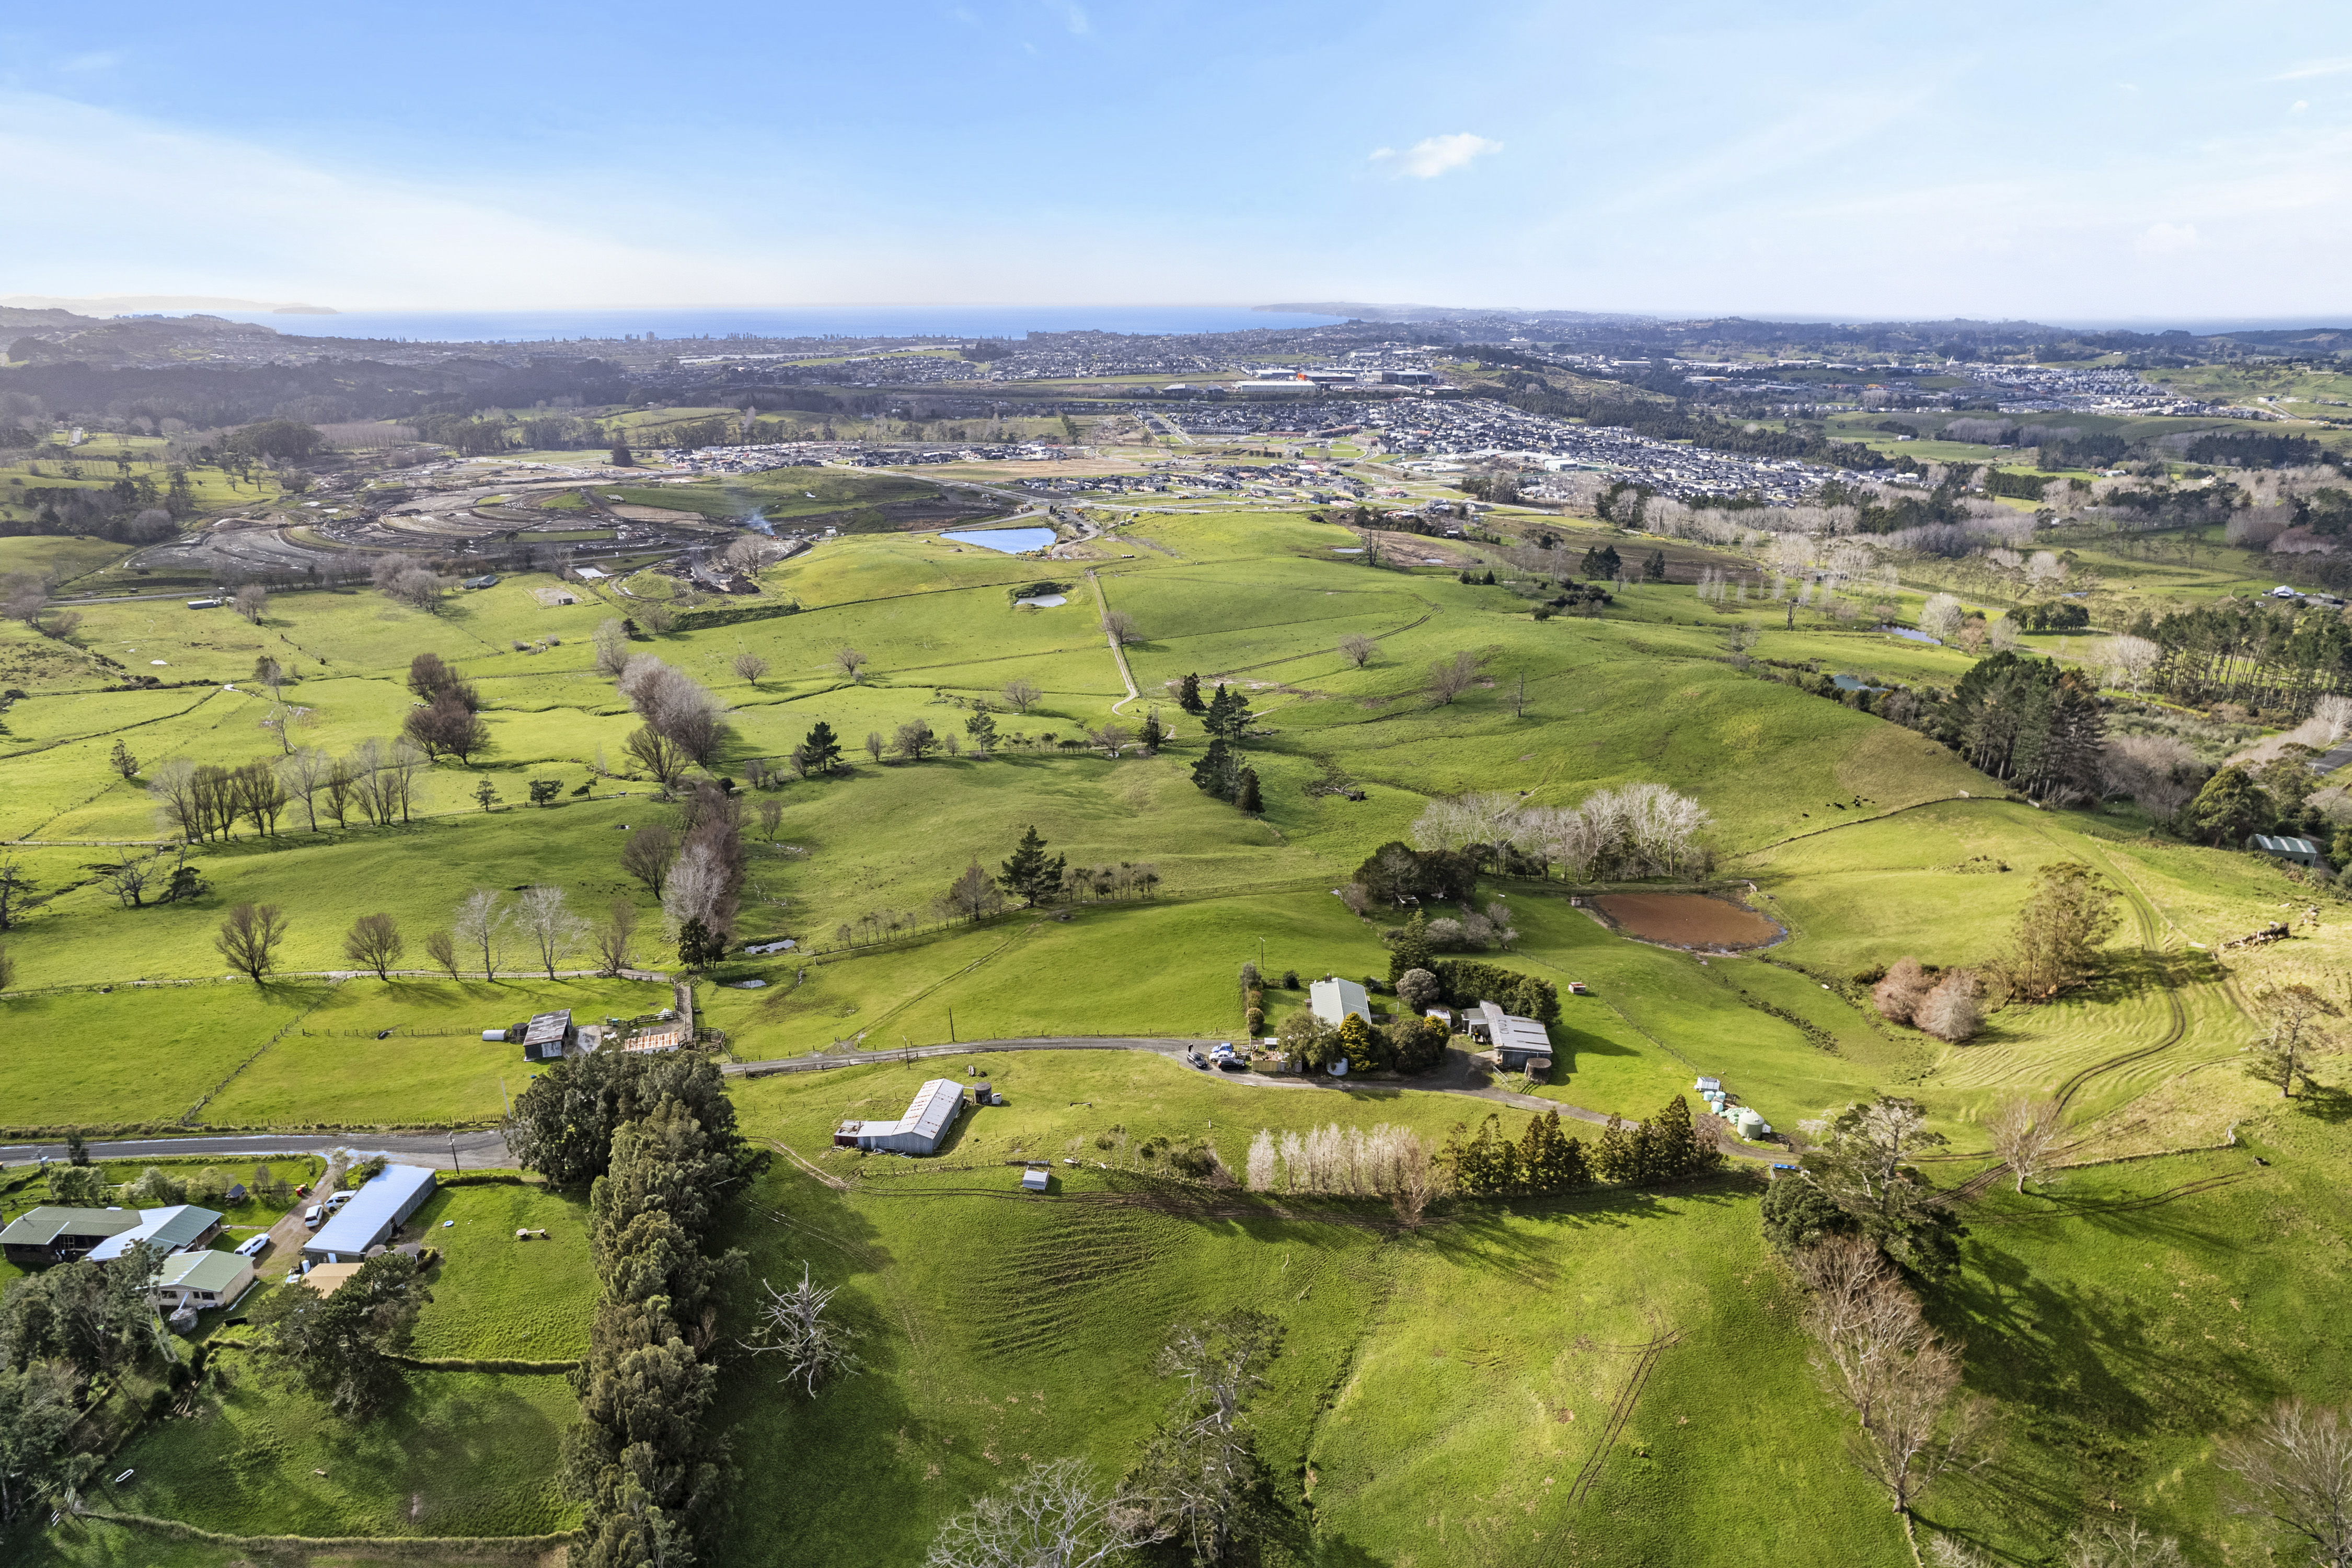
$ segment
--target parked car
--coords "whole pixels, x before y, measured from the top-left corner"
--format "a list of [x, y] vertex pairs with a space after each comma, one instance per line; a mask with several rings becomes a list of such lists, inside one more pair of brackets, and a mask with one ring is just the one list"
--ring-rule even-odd
[[320, 1228], [325, 1215], [325, 1205], [314, 1204], [307, 1207], [304, 1214], [304, 1224], [307, 1230], [315, 1231]]

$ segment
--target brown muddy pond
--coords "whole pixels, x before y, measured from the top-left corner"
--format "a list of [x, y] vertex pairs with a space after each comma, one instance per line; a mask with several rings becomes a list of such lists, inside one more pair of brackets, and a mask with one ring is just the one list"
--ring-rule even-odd
[[1786, 934], [1775, 921], [1727, 900], [1698, 894], [1638, 893], [1602, 895], [1591, 900], [1613, 924], [1643, 940], [1679, 946], [1738, 948], [1768, 945]]

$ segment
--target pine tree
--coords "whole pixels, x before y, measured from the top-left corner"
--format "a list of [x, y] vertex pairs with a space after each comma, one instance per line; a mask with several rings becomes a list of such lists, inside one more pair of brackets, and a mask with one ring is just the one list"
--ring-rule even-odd
[[1665, 1180], [1689, 1173], [1697, 1167], [1700, 1152], [1687, 1100], [1678, 1093], [1645, 1125], [1650, 1136], [1652, 1162], [1649, 1180]]
[[975, 749], [985, 752], [993, 750], [996, 742], [996, 727], [991, 712], [984, 707], [974, 711], [965, 722], [965, 731]]
[[1221, 682], [1208, 705], [1204, 720], [1204, 727], [1209, 734], [1238, 743], [1254, 716], [1249, 711], [1247, 700], [1241, 693], [1231, 691]]
[[1021, 899], [1027, 907], [1034, 907], [1052, 899], [1059, 891], [1066, 865], [1066, 857], [1045, 857], [1045, 844], [1033, 825], [1027, 828], [1012, 857], [1003, 863], [998, 881], [1006, 893]]
[[1662, 550], [1655, 550], [1644, 560], [1643, 573], [1645, 580], [1653, 582], [1664, 582], [1666, 574], [1666, 563]]
[[803, 747], [810, 771], [829, 773], [834, 770], [841, 754], [841, 747], [837, 737], [825, 721], [818, 721], [808, 733]]
[[[1403, 927], [1387, 934], [1386, 940], [1391, 951], [1389, 979], [1391, 986], [1408, 972], [1414, 969], [1429, 970], [1434, 974], [1433, 960], [1428, 941], [1426, 921], [1422, 911], [1417, 910]], [[1540, 1015], [1529, 1013], [1521, 1016], [1533, 1017]]]
[[1264, 811], [1258, 777], [1253, 768], [1244, 768], [1241, 772], [1235, 804], [1241, 812], [1252, 816], [1261, 816]]
[[1232, 800], [1239, 791], [1241, 770], [1229, 743], [1222, 737], [1213, 738], [1204, 754], [1192, 767], [1192, 776], [1196, 786], [1222, 800]]
[[1147, 752], [1156, 751], [1168, 738], [1170, 732], [1161, 723], [1156, 709], [1150, 711], [1138, 734], [1138, 744]]
[[678, 953], [681, 965], [688, 970], [699, 970], [717, 963], [725, 955], [726, 934], [710, 931], [699, 916], [688, 918], [682, 926], [678, 941]]
[[1181, 682], [1178, 698], [1179, 706], [1186, 712], [1197, 715], [1204, 711], [1200, 691], [1200, 681], [1197, 673], [1187, 673]]
[[1646, 1129], [1637, 1124], [1629, 1126], [1612, 1113], [1601, 1136], [1592, 1164], [1601, 1179], [1618, 1184], [1636, 1184], [1647, 1179]]

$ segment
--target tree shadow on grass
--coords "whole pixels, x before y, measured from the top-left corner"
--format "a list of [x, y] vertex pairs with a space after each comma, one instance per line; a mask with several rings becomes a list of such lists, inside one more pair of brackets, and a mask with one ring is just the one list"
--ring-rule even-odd
[[2306, 1081], [2297, 1100], [2297, 1109], [2301, 1114], [2334, 1125], [2340, 1125], [2352, 1121], [2352, 1092], [2337, 1086], [2315, 1084]]
[[2183, 1313], [2169, 1316], [2119, 1291], [2037, 1277], [2027, 1260], [1979, 1237], [1969, 1243], [1970, 1268], [1928, 1304], [1939, 1331], [1969, 1342], [1968, 1384], [2015, 1413], [2012, 1433], [2024, 1439], [1977, 1479], [1990, 1506], [2007, 1515], [2036, 1515], [2026, 1533], [2056, 1540], [2090, 1509], [2110, 1505], [2144, 1482], [2153, 1448], [2168, 1438], [2214, 1430], [2235, 1419], [2247, 1401], [2264, 1402], [2279, 1394], [2259, 1357], [2209, 1338]]

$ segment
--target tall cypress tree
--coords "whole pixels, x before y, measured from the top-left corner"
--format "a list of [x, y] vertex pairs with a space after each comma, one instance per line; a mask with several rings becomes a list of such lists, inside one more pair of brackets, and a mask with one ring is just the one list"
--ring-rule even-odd
[[1200, 691], [1200, 681], [1197, 673], [1189, 673], [1183, 677], [1180, 685], [1178, 699], [1179, 705], [1184, 711], [1197, 715], [1204, 711]]
[[1235, 804], [1242, 812], [1252, 816], [1262, 816], [1264, 811], [1258, 776], [1253, 768], [1244, 768], [1241, 771]]

